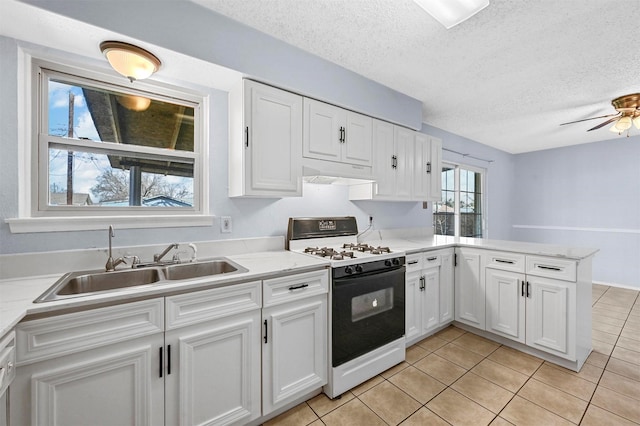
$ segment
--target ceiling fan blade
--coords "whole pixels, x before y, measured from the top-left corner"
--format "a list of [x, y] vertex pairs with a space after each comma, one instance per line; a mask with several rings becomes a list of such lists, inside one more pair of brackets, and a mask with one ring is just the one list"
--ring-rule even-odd
[[617, 120], [617, 117], [614, 117], [592, 128], [587, 130], [588, 131], [590, 131], [598, 129], [607, 125], [608, 124], [613, 122]]
[[611, 117], [620, 115], [620, 113], [615, 113], [617, 114], [611, 114], [602, 116], [594, 117], [578, 120], [560, 124], [561, 126], [564, 125], [582, 122], [597, 119]]

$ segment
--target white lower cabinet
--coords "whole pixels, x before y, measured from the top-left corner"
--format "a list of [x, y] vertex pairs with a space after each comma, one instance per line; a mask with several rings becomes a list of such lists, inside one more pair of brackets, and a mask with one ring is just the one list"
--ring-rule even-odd
[[[165, 377], [166, 425], [211, 425], [242, 424], [260, 417], [260, 298], [260, 282], [227, 287], [224, 298], [214, 290], [167, 298], [167, 312], [172, 307], [185, 313], [176, 323], [182, 324], [192, 316], [193, 324], [168, 330], [165, 335]], [[228, 305], [246, 305], [237, 310], [247, 311], [234, 315], [227, 315], [217, 319], [201, 322], [190, 312], [217, 312]], [[172, 328], [172, 324], [168, 321], [167, 328]]]
[[405, 284], [405, 291], [406, 301], [405, 312], [406, 316], [405, 333], [407, 344], [411, 344], [442, 326], [453, 321], [454, 298], [453, 287], [453, 249], [449, 249], [408, 255], [406, 259], [407, 269]]
[[328, 359], [327, 332], [328, 328], [327, 313], [328, 271], [322, 271], [263, 281], [265, 299], [262, 314], [263, 337], [262, 360], [262, 391], [263, 415], [267, 415], [304, 395], [327, 384]]
[[527, 303], [526, 328], [526, 341], [527, 345], [564, 358], [576, 359], [576, 287], [575, 283], [566, 282], [538, 277], [527, 277], [527, 282], [530, 288]]
[[[576, 273], [576, 261], [537, 257], [497, 252], [487, 252], [485, 261], [486, 295], [486, 330], [526, 345], [560, 357], [572, 360], [576, 360], [576, 283], [568, 280], [575, 279]], [[535, 276], [539, 269], [546, 277]], [[532, 267], [525, 266], [533, 263]]]
[[[161, 376], [160, 352], [164, 342], [162, 323], [162, 298], [35, 320], [19, 324], [16, 328], [16, 355], [17, 367], [16, 377], [10, 388], [10, 425], [121, 425], [128, 424], [139, 425], [164, 424], [164, 380]], [[85, 347], [78, 345], [84, 341]]]
[[455, 276], [455, 317], [456, 321], [484, 330], [485, 328], [485, 281], [481, 273], [481, 251], [464, 248], [456, 248], [455, 253], [456, 257]]
[[525, 344], [526, 282], [523, 274], [513, 272], [487, 268], [486, 271], [486, 330], [503, 336]]
[[20, 426], [28, 424], [67, 425], [240, 425], [250, 423], [294, 401], [302, 395], [319, 390], [327, 381], [327, 300], [329, 273], [325, 270], [233, 285], [26, 321], [16, 325], [16, 377], [10, 388], [10, 425]]

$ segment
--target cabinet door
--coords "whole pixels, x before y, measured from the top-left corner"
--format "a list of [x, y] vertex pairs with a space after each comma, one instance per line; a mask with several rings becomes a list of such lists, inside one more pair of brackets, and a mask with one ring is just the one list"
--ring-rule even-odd
[[164, 379], [159, 373], [161, 367], [159, 350], [164, 344], [163, 332], [154, 335], [136, 338], [135, 340], [26, 365], [18, 368], [16, 378], [10, 388], [10, 405], [11, 424], [20, 425], [160, 425], [164, 424]]
[[455, 295], [456, 305], [455, 314], [456, 320], [483, 330], [485, 329], [485, 293], [484, 282], [481, 278], [480, 270], [481, 266], [481, 255], [477, 253], [461, 249], [456, 249], [457, 259], [457, 264], [455, 272]]
[[392, 167], [394, 163], [393, 157], [396, 156], [394, 145], [394, 127], [392, 124], [378, 120], [373, 120], [373, 132], [374, 150], [373, 157], [374, 161], [373, 168], [374, 177], [376, 178], [376, 188], [375, 195], [379, 197], [393, 197], [395, 194], [396, 169]]
[[395, 171], [396, 176], [395, 199], [410, 200], [412, 196], [413, 188], [413, 165], [414, 131], [397, 126], [395, 126], [395, 142], [397, 161]]
[[405, 334], [407, 342], [410, 342], [414, 339], [422, 335], [423, 294], [422, 287], [422, 272], [419, 268], [418, 270], [407, 272], [405, 282], [405, 297], [406, 301], [405, 308]]
[[367, 116], [349, 111], [346, 111], [346, 127], [344, 137], [342, 162], [351, 164], [365, 166], [372, 166], [372, 118]]
[[527, 300], [526, 325], [526, 343], [530, 346], [575, 361], [575, 330], [576, 306], [575, 283], [566, 282], [552, 279], [527, 276], [527, 280], [530, 290]]
[[343, 136], [345, 125], [346, 111], [331, 105], [308, 98], [304, 98], [304, 123], [303, 156], [305, 157], [333, 161], [340, 161], [343, 144]]
[[263, 309], [263, 378], [262, 387], [263, 415], [267, 415], [303, 394], [319, 388], [327, 383], [327, 350], [327, 294], [316, 296]]
[[245, 81], [245, 151], [246, 195], [279, 196], [301, 195], [302, 157], [302, 97], [291, 93], [250, 81]]
[[485, 269], [486, 279], [486, 330], [503, 336], [512, 339], [521, 343], [525, 343], [525, 282], [523, 274], [488, 268]]
[[442, 143], [440, 139], [432, 137], [430, 137], [429, 154], [429, 159], [427, 163], [428, 185], [429, 201], [441, 201], [442, 195]]
[[430, 177], [428, 167], [430, 151], [430, 142], [428, 136], [419, 132], [415, 132], [415, 137], [413, 163], [413, 194], [412, 198], [415, 200], [429, 200], [429, 191]]
[[192, 425], [243, 424], [260, 417], [260, 309], [249, 312], [174, 330], [167, 332], [165, 345], [166, 355], [166, 406], [167, 424], [180, 425]]
[[439, 292], [440, 270], [439, 266], [423, 271], [424, 293], [423, 326], [423, 332], [427, 332], [437, 327], [439, 323]]
[[448, 252], [441, 255], [440, 278], [439, 301], [439, 324], [442, 325], [450, 322], [454, 320], [454, 291], [453, 250], [449, 250]]

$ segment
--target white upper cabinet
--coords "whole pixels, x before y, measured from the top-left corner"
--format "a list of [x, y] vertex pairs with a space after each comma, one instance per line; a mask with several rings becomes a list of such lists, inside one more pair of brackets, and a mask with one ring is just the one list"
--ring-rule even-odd
[[372, 160], [372, 121], [371, 117], [345, 110], [338, 107], [304, 97], [304, 122], [303, 153], [304, 157], [363, 166], [371, 166]]
[[355, 184], [350, 187], [350, 200], [371, 199], [390, 201], [438, 201], [441, 196], [441, 141], [428, 135], [386, 122], [373, 119], [373, 172], [375, 183]]
[[268, 197], [302, 196], [302, 178], [302, 96], [244, 79], [242, 84], [230, 92], [229, 189], [230, 197], [243, 196]]
[[441, 140], [419, 132], [415, 132], [415, 145], [413, 161], [413, 198], [417, 200], [432, 201], [441, 201], [441, 169], [442, 167], [441, 154], [442, 145]]
[[354, 200], [361, 199], [372, 199], [392, 201], [411, 201], [413, 188], [413, 170], [414, 134], [412, 130], [401, 127], [379, 120], [373, 119], [373, 171], [375, 183], [358, 184], [350, 186], [350, 199]]

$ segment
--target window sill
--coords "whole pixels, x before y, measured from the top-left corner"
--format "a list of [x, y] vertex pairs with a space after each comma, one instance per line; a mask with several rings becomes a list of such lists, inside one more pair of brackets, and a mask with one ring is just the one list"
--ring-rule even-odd
[[213, 226], [214, 215], [146, 215], [144, 216], [108, 216], [74, 217], [18, 218], [4, 219], [10, 228], [11, 233], [30, 233], [76, 231], [103, 230], [111, 224], [121, 229], [140, 228], [190, 227], [207, 226]]

